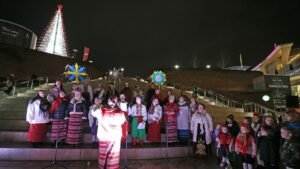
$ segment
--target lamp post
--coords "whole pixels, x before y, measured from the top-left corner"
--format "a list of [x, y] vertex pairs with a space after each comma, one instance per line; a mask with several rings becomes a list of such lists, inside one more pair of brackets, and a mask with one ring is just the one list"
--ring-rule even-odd
[[125, 77], [124, 76], [124, 72], [126, 70], [122, 67], [119, 69], [121, 74], [121, 78]]

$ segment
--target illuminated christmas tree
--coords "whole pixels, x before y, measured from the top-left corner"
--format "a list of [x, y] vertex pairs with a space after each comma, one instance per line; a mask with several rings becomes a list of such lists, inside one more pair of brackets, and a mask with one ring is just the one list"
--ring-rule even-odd
[[58, 8], [51, 20], [49, 24], [48, 24], [40, 38], [39, 37], [38, 43], [37, 50], [44, 52], [62, 56], [64, 57], [68, 57], [68, 49], [66, 35], [64, 26], [62, 8], [64, 7], [60, 4], [56, 6]]

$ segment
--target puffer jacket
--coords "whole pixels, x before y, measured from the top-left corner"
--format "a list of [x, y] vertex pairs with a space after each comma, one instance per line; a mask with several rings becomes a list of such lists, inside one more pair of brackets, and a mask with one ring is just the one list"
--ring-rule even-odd
[[73, 98], [70, 102], [70, 104], [69, 104], [65, 114], [65, 118], [66, 120], [69, 119], [71, 113], [72, 114], [82, 114], [82, 119], [87, 119], [88, 115], [88, 108], [86, 107], [86, 103], [84, 99], [82, 98], [78, 100], [77, 100]]
[[57, 97], [53, 103], [50, 110], [50, 119], [64, 119], [65, 117], [65, 113], [68, 108], [69, 102], [70, 101], [66, 98], [63, 98]]

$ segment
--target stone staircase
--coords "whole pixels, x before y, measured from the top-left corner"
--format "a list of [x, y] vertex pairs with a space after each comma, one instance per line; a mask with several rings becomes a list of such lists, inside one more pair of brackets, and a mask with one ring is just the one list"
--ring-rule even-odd
[[[31, 90], [28, 90], [22, 93], [19, 93], [15, 96], [11, 96], [0, 100], [0, 160], [52, 160], [55, 151], [53, 148], [52, 142], [49, 138], [46, 145], [42, 148], [30, 148], [30, 147], [26, 140], [29, 123], [25, 122], [27, 102], [32, 98], [33, 98], [38, 90], [43, 89], [47, 91], [54, 85], [52, 84], [45, 84]], [[122, 157], [124, 157], [127, 151], [127, 159], [149, 159], [171, 157], [181, 157], [191, 154], [191, 147], [186, 145], [178, 144], [171, 145], [167, 148], [166, 143], [166, 138], [164, 133], [162, 133], [162, 137], [161, 144], [150, 144], [146, 141], [144, 148], [134, 148], [129, 146], [129, 149], [122, 148]], [[67, 145], [61, 145], [58, 151], [58, 160], [93, 160], [97, 159], [97, 148], [93, 148], [91, 144], [91, 136], [87, 120], [84, 124], [83, 144], [76, 148], [72, 148]], [[252, 116], [252, 113], [246, 113], [240, 108], [232, 108], [221, 105], [215, 105], [209, 101], [199, 97], [198, 101], [205, 104], [208, 112], [212, 115], [214, 124], [219, 123], [223, 123], [228, 114], [234, 114], [237, 121], [241, 121], [242, 118], [246, 116]], [[149, 86], [146, 82], [140, 81], [130, 78], [125, 78], [124, 81], [128, 81], [131, 86], [138, 84], [145, 93]], [[180, 91], [180, 90], [168, 87], [164, 87], [162, 90], [162, 95], [165, 96], [168, 90], [173, 90], [174, 95], [178, 96], [184, 94], [190, 97], [192, 92], [188, 91]], [[91, 85], [95, 88], [99, 82], [103, 83], [106, 88], [109, 82], [106, 80], [96, 80], [91, 81]], [[67, 92], [71, 91], [72, 84], [63, 85]], [[117, 84], [119, 90], [123, 88], [123, 84]], [[131, 141], [130, 137], [128, 137], [128, 143], [132, 142]], [[50, 136], [50, 132], [48, 132], [48, 136]]]

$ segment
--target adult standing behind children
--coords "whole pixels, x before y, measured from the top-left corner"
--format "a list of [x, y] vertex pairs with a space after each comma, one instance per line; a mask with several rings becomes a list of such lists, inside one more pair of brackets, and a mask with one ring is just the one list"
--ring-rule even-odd
[[191, 121], [191, 131], [193, 135], [193, 140], [195, 148], [195, 152], [196, 154], [201, 156], [210, 154], [210, 145], [212, 140], [211, 136], [213, 131], [213, 124], [212, 119], [210, 114], [206, 112], [205, 107], [205, 105], [199, 103], [196, 113], [193, 114]]

